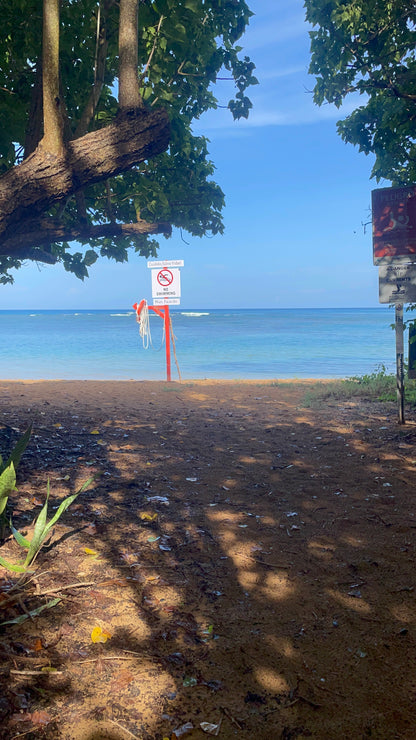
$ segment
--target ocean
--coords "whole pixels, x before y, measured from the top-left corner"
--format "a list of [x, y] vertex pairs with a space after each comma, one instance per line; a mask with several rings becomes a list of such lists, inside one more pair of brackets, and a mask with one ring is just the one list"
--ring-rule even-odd
[[[373, 372], [383, 366], [392, 373], [395, 369], [395, 336], [391, 326], [394, 321], [394, 309], [382, 305], [377, 308], [331, 309], [219, 309], [171, 310], [177, 360], [182, 380], [203, 379], [346, 378]], [[105, 310], [0, 310], [0, 379], [67, 379], [166, 380], [165, 347], [162, 343], [164, 320], [149, 311], [152, 346], [144, 349], [134, 311], [129, 309]], [[172, 380], [180, 379], [172, 353]]]

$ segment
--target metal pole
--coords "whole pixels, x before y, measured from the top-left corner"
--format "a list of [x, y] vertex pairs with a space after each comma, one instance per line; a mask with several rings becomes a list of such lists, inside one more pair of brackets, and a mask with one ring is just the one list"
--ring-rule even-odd
[[165, 304], [164, 309], [164, 322], [165, 332], [166, 354], [166, 363], [167, 381], [171, 381], [171, 363], [170, 340], [170, 332], [171, 330], [170, 325], [170, 321], [169, 306]]
[[395, 321], [396, 343], [396, 373], [397, 389], [398, 411], [398, 424], [405, 424], [404, 411], [404, 337], [403, 314], [403, 304], [396, 304], [395, 309]]

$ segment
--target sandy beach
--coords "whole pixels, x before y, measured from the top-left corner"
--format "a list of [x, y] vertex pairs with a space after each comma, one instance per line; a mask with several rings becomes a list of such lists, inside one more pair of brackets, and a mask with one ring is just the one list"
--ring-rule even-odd
[[[414, 548], [415, 538], [414, 494], [416, 421], [414, 410], [407, 410], [407, 425], [398, 426], [396, 404], [347, 400], [304, 406], [305, 392], [317, 382], [193, 381], [185, 382], [89, 381], [1, 381], [0, 450], [4, 457], [29, 424], [33, 423], [32, 438], [18, 468], [18, 490], [10, 498], [14, 526], [31, 538], [31, 523], [44, 504], [49, 477], [52, 507], [93, 475], [95, 479], [55, 526], [52, 542], [36, 559], [32, 573], [24, 577], [0, 567], [0, 737], [57, 740], [159, 740], [183, 737], [261, 740], [313, 737], [321, 740], [374, 737], [383, 740], [412, 740], [416, 733], [414, 720], [416, 639]], [[7, 532], [0, 544], [1, 556], [16, 563], [22, 553]], [[103, 639], [94, 643], [91, 636], [97, 627]]]

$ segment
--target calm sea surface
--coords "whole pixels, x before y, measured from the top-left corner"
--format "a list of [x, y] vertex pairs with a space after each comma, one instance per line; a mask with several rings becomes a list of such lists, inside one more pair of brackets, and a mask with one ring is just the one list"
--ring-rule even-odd
[[[349, 377], [373, 372], [382, 364], [391, 372], [395, 366], [395, 340], [391, 325], [394, 321], [394, 309], [383, 306], [372, 309], [343, 309], [171, 310], [173, 328], [176, 339], [176, 353], [182, 379], [203, 378], [248, 379]], [[162, 344], [163, 320], [150, 312], [150, 322], [153, 346], [144, 350], [134, 311], [122, 310], [0, 311], [0, 378], [5, 379], [166, 379], [165, 348]], [[172, 357], [172, 380], [178, 379], [178, 374]]]

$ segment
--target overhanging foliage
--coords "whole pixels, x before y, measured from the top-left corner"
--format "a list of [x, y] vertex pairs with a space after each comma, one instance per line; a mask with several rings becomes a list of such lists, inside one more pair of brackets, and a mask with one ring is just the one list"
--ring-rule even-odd
[[306, 18], [315, 27], [311, 32], [311, 54], [310, 73], [316, 76], [314, 99], [317, 104], [333, 103], [339, 107], [345, 98], [354, 93], [362, 94], [362, 101], [353, 112], [337, 124], [339, 133], [345, 141], [359, 146], [362, 152], [375, 154], [375, 162], [372, 173], [377, 180], [384, 178], [396, 185], [405, 185], [416, 182], [416, 4], [411, 0], [305, 0]]
[[[231, 88], [228, 106], [234, 118], [247, 117], [251, 104], [245, 93], [248, 86], [257, 82], [253, 75], [254, 65], [236, 45], [252, 14], [243, 0], [64, 0], [0, 0], [1, 34], [0, 61], [0, 283], [13, 281], [9, 269], [19, 267], [25, 259], [54, 263], [58, 261], [82, 279], [100, 254], [124, 262], [130, 248], [146, 256], [156, 254], [157, 244], [150, 235], [157, 233], [169, 234], [173, 225], [194, 234], [221, 233], [224, 196], [219, 186], [211, 179], [215, 167], [209, 159], [206, 138], [193, 135], [191, 122], [218, 105], [212, 86], [225, 69]], [[70, 243], [75, 240], [86, 249], [72, 253]]]

